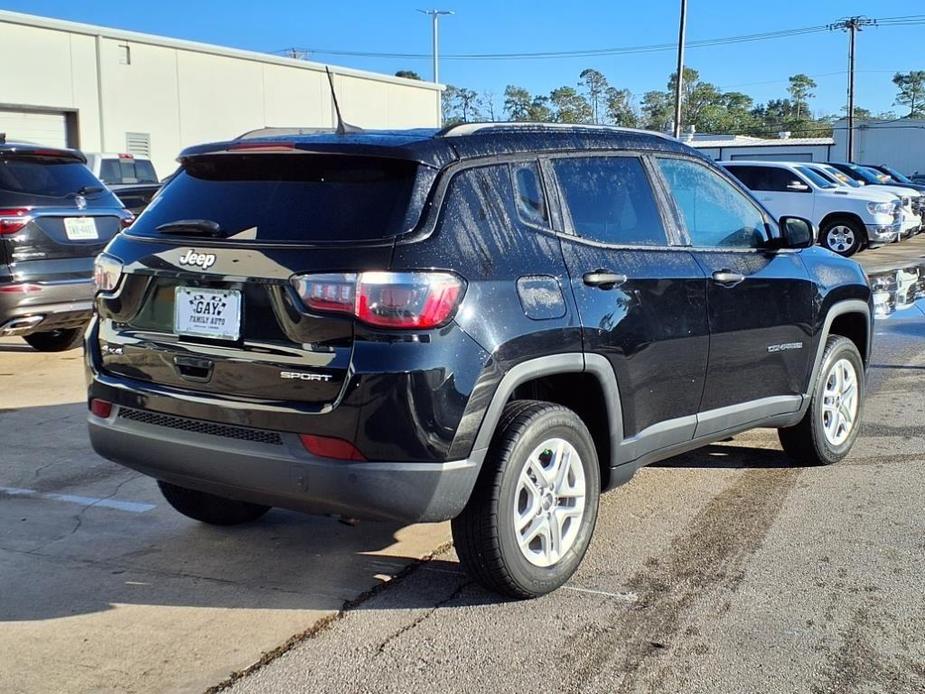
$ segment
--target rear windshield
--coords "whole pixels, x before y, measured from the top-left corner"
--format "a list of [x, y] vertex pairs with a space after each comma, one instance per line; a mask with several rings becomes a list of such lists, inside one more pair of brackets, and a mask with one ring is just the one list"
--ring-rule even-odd
[[78, 161], [47, 156], [0, 155], [0, 207], [21, 207], [71, 204], [78, 194], [83, 195], [89, 206], [120, 206], [110, 193], [84, 164]]
[[114, 185], [125, 184], [154, 183], [158, 182], [153, 165], [150, 161], [124, 158], [112, 159], [102, 159], [100, 169], [100, 177], [103, 182]]
[[217, 223], [224, 237], [251, 230], [246, 236], [260, 242], [318, 242], [375, 240], [393, 236], [413, 226], [421, 206], [412, 199], [418, 164], [409, 161], [357, 156], [305, 154], [227, 154], [200, 156], [186, 162], [183, 168], [133, 225], [132, 234], [158, 236], [157, 226], [180, 220], [207, 220]]

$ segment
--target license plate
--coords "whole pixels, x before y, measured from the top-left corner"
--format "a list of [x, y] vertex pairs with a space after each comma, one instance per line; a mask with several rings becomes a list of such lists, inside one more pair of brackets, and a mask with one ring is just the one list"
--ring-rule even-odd
[[227, 340], [237, 340], [240, 334], [241, 294], [239, 290], [221, 290], [200, 288], [178, 287], [175, 291], [175, 332], [179, 335], [188, 335]]
[[97, 240], [99, 237], [96, 225], [95, 219], [91, 217], [84, 217], [80, 218], [64, 218], [64, 224], [67, 238], [70, 240]]

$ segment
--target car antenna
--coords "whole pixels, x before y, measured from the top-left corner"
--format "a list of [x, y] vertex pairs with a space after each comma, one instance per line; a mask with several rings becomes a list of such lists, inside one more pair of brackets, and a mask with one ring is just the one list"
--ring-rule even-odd
[[325, 66], [337, 120], [336, 131], [337, 135], [344, 135], [350, 133], [356, 133], [363, 132], [363, 129], [345, 122], [342, 118], [337, 98], [336, 91], [334, 86], [333, 75], [328, 66]]

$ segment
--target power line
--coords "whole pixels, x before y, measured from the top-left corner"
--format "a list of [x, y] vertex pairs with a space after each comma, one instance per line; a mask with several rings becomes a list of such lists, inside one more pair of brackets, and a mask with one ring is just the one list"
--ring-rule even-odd
[[[590, 57], [610, 55], [624, 55], [676, 50], [678, 43], [663, 43], [634, 46], [576, 50], [511, 53], [470, 53], [442, 54], [440, 58], [451, 60], [499, 60], [548, 59], [578, 57]], [[827, 30], [826, 24], [771, 32], [766, 32], [699, 40], [686, 42], [688, 47], [703, 47], [743, 43], [819, 33]], [[311, 48], [302, 50], [317, 54], [371, 58], [414, 59], [429, 59], [432, 55], [421, 53], [406, 53], [357, 51]]]
[[[677, 42], [633, 46], [559, 51], [476, 53], [464, 53], [444, 54], [440, 57], [447, 60], [523, 60], [591, 57], [613, 55], [628, 55], [677, 50]], [[827, 31], [833, 25], [817, 25], [776, 31], [723, 37], [686, 42], [686, 47], [707, 47], [751, 42], [810, 35]], [[419, 53], [381, 52], [312, 48], [310, 49], [296, 49], [306, 52], [328, 55], [353, 57], [414, 60], [419, 59], [432, 59], [432, 54]], [[907, 15], [874, 20], [881, 26], [912, 26], [925, 24], [925, 15]]]

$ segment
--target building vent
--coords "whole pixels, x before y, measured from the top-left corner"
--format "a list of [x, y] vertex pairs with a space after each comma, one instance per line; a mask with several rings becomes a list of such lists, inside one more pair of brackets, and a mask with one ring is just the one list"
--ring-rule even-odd
[[134, 155], [150, 157], [150, 133], [126, 132], [126, 151]]

